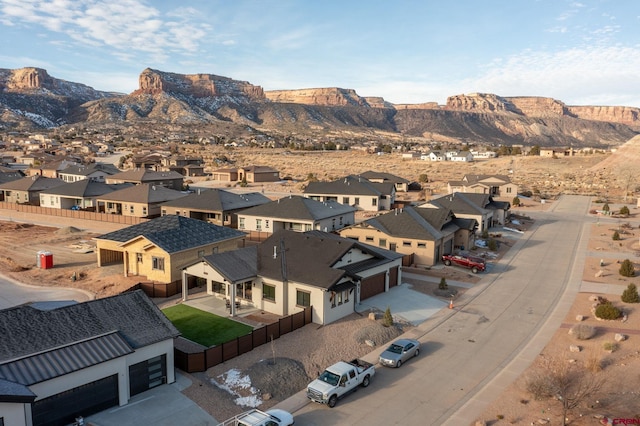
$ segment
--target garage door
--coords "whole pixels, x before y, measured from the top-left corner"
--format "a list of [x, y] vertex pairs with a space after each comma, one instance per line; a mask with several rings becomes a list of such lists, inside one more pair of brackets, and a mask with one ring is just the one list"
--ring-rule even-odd
[[109, 377], [60, 393], [36, 402], [32, 406], [32, 410], [33, 426], [39, 426], [60, 425], [73, 423], [76, 417], [81, 416], [85, 417], [118, 405], [118, 383], [117, 374]]
[[396, 267], [389, 270], [389, 288], [391, 288], [398, 285], [398, 267]]
[[378, 294], [383, 293], [385, 289], [385, 272], [363, 279], [361, 283], [360, 298], [361, 301], [374, 296]]

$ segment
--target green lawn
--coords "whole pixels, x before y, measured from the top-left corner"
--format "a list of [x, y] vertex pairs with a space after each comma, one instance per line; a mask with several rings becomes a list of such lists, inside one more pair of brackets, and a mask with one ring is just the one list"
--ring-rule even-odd
[[161, 310], [182, 334], [182, 336], [192, 341], [208, 347], [226, 342], [250, 333], [254, 329], [250, 326], [182, 304], [181, 304]]

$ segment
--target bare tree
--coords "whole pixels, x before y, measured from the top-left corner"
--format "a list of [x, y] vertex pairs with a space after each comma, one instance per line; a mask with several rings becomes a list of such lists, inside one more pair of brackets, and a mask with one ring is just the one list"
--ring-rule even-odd
[[560, 403], [562, 408], [562, 426], [566, 425], [567, 414], [586, 400], [599, 392], [605, 382], [605, 377], [598, 372], [594, 372], [583, 365], [571, 362], [560, 355], [552, 356], [541, 355], [537, 365], [529, 376], [526, 383], [527, 389], [536, 399], [543, 399], [552, 398]]

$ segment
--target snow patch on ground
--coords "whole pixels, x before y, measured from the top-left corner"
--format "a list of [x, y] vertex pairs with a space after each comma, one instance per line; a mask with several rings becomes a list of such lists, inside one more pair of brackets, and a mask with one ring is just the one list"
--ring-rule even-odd
[[262, 399], [257, 395], [258, 390], [253, 387], [249, 376], [241, 374], [240, 370], [232, 369], [211, 379], [211, 383], [220, 388], [235, 396], [234, 400], [237, 405], [241, 406], [254, 408], [259, 407], [262, 403]]

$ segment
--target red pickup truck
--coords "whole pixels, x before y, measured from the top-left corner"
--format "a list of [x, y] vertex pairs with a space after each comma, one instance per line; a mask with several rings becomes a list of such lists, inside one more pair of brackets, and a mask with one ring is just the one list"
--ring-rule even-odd
[[472, 273], [477, 273], [480, 271], [485, 271], [486, 267], [485, 259], [479, 257], [473, 256], [466, 253], [461, 253], [459, 254], [446, 254], [442, 256], [442, 260], [444, 264], [448, 266], [453, 264], [471, 269]]

